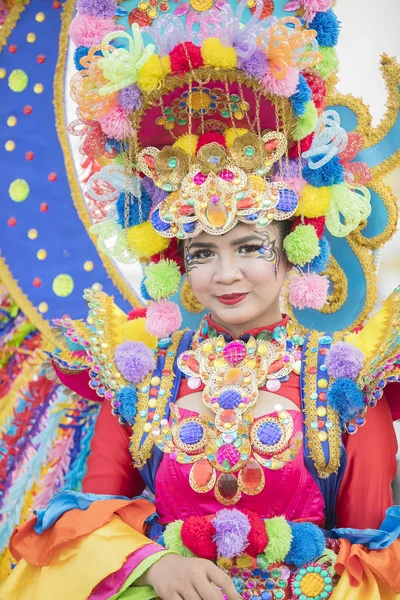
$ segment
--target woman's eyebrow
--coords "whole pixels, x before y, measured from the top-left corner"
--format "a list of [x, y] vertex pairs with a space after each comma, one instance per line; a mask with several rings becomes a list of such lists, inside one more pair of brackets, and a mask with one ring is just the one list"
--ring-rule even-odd
[[210, 249], [214, 249], [216, 248], [216, 244], [203, 242], [194, 241], [190, 244], [189, 249], [190, 251], [194, 249], [195, 248]]
[[231, 241], [230, 245], [232, 246], [236, 246], [253, 241], [263, 242], [263, 239], [255, 234], [251, 235], [245, 236], [241, 238]]

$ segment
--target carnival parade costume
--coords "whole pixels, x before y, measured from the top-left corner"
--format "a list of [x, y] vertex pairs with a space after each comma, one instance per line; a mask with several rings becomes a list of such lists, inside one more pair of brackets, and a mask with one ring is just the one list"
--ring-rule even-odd
[[[193, 0], [187, 2], [140, 0], [134, 7], [111, 0], [79, 0], [71, 29], [77, 71], [71, 82], [71, 94], [79, 108], [70, 132], [83, 137], [82, 152], [99, 160], [103, 167], [88, 180], [99, 249], [125, 263], [141, 260], [144, 270], [141, 294], [149, 304], [126, 315], [97, 283], [83, 293], [90, 311], [86, 323], [63, 318], [54, 322], [60, 331], [60, 349], [49, 356], [59, 381], [91, 403], [101, 403], [82, 491], [61, 490], [13, 533], [9, 549], [18, 564], [0, 590], [1, 600], [48, 598], [83, 600], [125, 599], [144, 600], [157, 597], [152, 587], [133, 585], [148, 568], [167, 553], [210, 559], [230, 575], [243, 600], [398, 598], [400, 594], [400, 507], [393, 506], [391, 483], [395, 474], [396, 439], [391, 421], [400, 417], [395, 385], [400, 380], [399, 325], [400, 290], [395, 290], [372, 319], [365, 321], [371, 308], [378, 243], [373, 246], [361, 232], [387, 211], [387, 229], [396, 227], [396, 204], [372, 202], [373, 172], [365, 162], [354, 160], [363, 148], [362, 135], [344, 130], [337, 111], [327, 108], [327, 96], [338, 66], [335, 51], [340, 25], [328, 0], [293, 0], [274, 8], [274, 2]], [[184, 276], [194, 260], [188, 245], [183, 262], [178, 242], [205, 232], [218, 237], [243, 222], [261, 231], [273, 221], [291, 221], [283, 247], [292, 267], [285, 295], [289, 314], [274, 324], [243, 332], [237, 339], [205, 314], [196, 330], [182, 329], [179, 301], [202, 312]], [[350, 310], [342, 259], [350, 249], [368, 273]], [[254, 416], [259, 393], [277, 394], [272, 413]], [[179, 399], [196, 392], [202, 394], [203, 415], [179, 406]], [[260, 252], [272, 252], [268, 244]]]

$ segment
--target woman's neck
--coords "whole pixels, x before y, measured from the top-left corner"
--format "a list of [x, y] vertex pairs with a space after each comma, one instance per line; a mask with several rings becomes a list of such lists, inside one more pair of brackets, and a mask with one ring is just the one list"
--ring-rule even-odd
[[245, 331], [263, 327], [268, 327], [274, 325], [284, 319], [279, 308], [280, 307], [271, 307], [268, 311], [252, 319], [238, 323], [232, 323], [216, 318], [210, 313], [210, 316], [213, 322], [230, 332], [233, 338], [236, 339]]

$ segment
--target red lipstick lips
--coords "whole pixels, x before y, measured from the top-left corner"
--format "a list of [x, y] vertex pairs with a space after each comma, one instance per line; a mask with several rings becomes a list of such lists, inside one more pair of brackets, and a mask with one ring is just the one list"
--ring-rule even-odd
[[217, 296], [217, 298], [222, 304], [229, 305], [233, 305], [238, 303], [242, 301], [247, 295], [247, 293], [236, 293], [232, 294], [227, 294], [219, 296]]

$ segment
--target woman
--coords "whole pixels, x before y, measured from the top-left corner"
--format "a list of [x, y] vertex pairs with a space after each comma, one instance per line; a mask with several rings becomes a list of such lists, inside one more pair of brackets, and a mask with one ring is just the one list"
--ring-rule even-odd
[[[399, 377], [398, 341], [399, 297], [395, 291], [378, 314], [357, 333], [352, 331], [364, 313], [364, 306], [353, 326], [329, 336], [316, 326], [308, 335], [291, 317], [281, 315], [279, 300], [288, 270], [292, 270], [289, 296], [292, 306], [310, 309], [308, 316], [338, 311], [340, 292], [324, 227], [339, 242], [358, 244], [349, 236], [371, 212], [366, 181], [348, 178], [347, 136], [335, 112], [325, 113], [325, 84], [315, 68], [320, 62], [330, 76], [331, 52], [338, 29], [337, 19], [325, 5], [317, 15], [306, 1], [303, 19], [265, 20], [259, 5], [250, 19], [243, 1], [237, 13], [227, 4], [211, 12], [188, 13], [186, 34], [178, 21], [186, 12], [166, 20], [154, 15], [149, 32], [159, 48], [143, 44], [136, 9], [129, 15], [133, 33], [128, 50], [111, 44], [121, 33], [111, 33], [82, 56], [72, 87], [93, 153], [104, 143], [102, 158], [114, 155], [117, 164], [92, 177], [88, 192], [113, 204], [112, 216], [94, 227], [102, 250], [128, 261], [134, 256], [147, 263], [141, 293], [150, 303], [126, 316], [97, 285], [84, 292], [90, 309], [87, 325], [64, 318], [58, 322], [70, 346], [51, 357], [61, 382], [88, 399], [102, 401], [82, 492], [61, 491], [35, 517], [15, 530], [9, 548], [19, 563], [1, 590], [1, 598], [148, 599], [180, 600], [300, 598], [397, 598], [400, 594], [399, 514], [391, 493], [397, 447], [392, 422], [399, 412], [393, 388]], [[186, 272], [192, 296], [184, 305], [202, 304], [207, 313], [196, 330], [181, 329], [180, 309], [169, 299], [175, 295]], [[82, 1], [71, 34], [79, 47], [96, 10]], [[111, 233], [118, 236], [113, 249], [106, 242]], [[365, 254], [362, 263], [367, 271], [373, 255]], [[121, 155], [125, 161], [123, 186], [121, 182]], [[104, 8], [98, 17], [106, 28]]]

